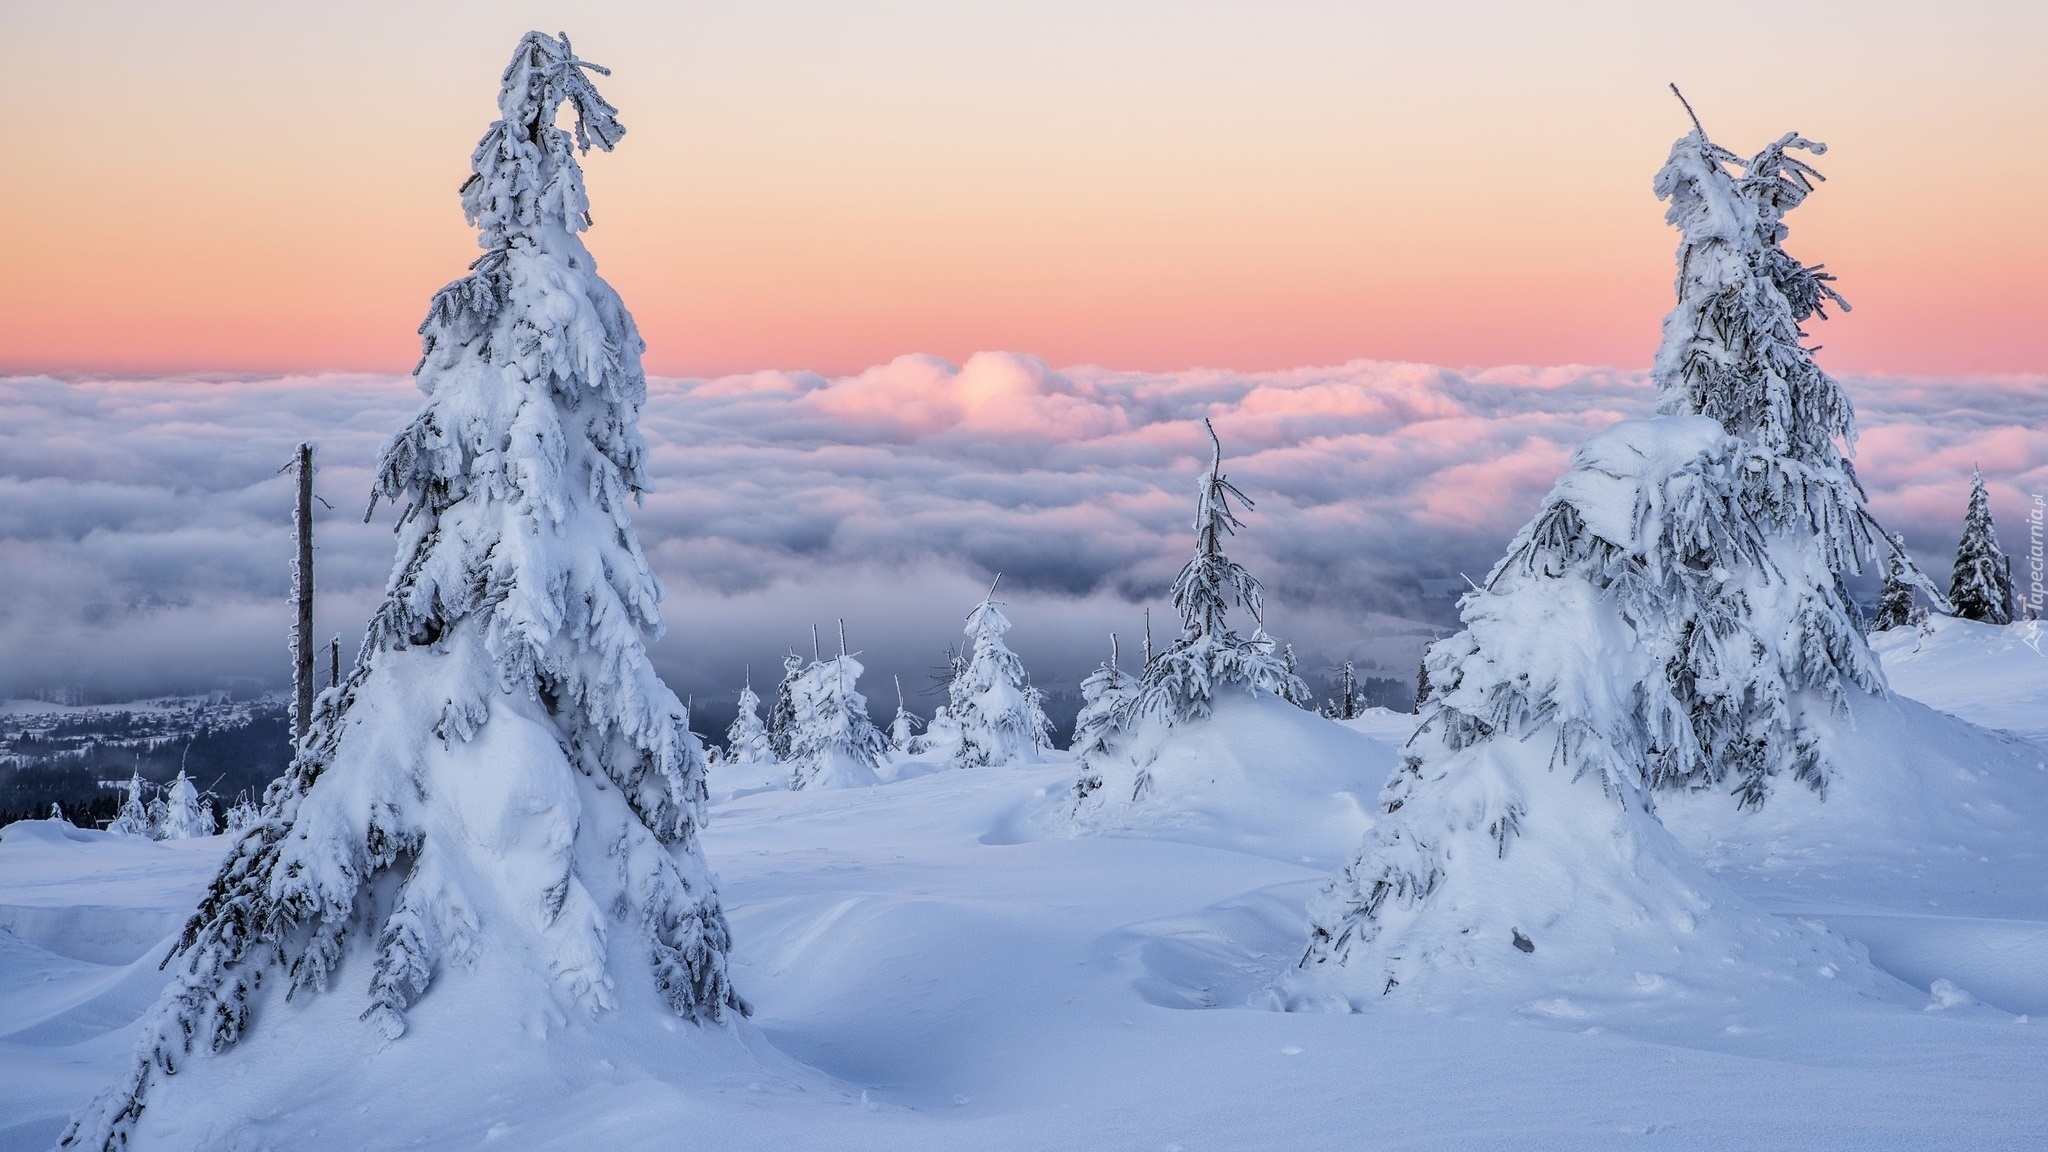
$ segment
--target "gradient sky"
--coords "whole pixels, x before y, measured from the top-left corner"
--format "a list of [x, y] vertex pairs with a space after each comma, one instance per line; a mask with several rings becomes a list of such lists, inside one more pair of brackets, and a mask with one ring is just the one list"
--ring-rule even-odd
[[1258, 370], [1369, 357], [1450, 364], [1647, 364], [1668, 299], [1672, 242], [1649, 180], [1685, 120], [1663, 84], [1678, 80], [1720, 142], [1745, 152], [1792, 127], [1834, 146], [1820, 164], [1831, 183], [1792, 218], [1794, 254], [1834, 269], [1857, 311], [1816, 331], [1835, 371], [1910, 374], [2029, 372], [2048, 368], [2040, 268], [2047, 266], [2048, 5], [2035, 0], [1934, 3], [1366, 3], [1063, 2], [391, 3], [4, 2], [0, 95], [14, 138], [0, 191], [0, 371], [405, 371], [418, 354], [414, 329], [432, 290], [459, 275], [475, 250], [455, 197], [472, 145], [492, 116], [496, 76], [520, 31], [566, 27], [582, 54], [616, 69], [605, 89], [630, 128], [619, 152], [587, 162], [598, 225], [590, 245], [642, 324], [651, 372], [693, 376], [762, 368], [850, 372], [910, 352], [1026, 351], [1055, 364]]

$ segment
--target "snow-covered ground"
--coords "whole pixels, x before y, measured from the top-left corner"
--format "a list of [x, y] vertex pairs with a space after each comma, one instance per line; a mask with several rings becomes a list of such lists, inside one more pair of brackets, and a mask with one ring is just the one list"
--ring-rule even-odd
[[2035, 738], [2048, 737], [2048, 695], [2042, 688], [2048, 669], [2048, 623], [2024, 622], [2002, 627], [1934, 615], [1928, 619], [1928, 635], [1907, 627], [1873, 635], [1872, 648], [1880, 655], [1895, 691], [1987, 727], [2006, 729]]
[[[1759, 816], [1737, 815], [1725, 796], [1665, 803], [1672, 829], [1743, 896], [1779, 915], [1817, 921], [1861, 944], [1914, 998], [1732, 1010], [1712, 1028], [1562, 1002], [1509, 1015], [1452, 1012], [1282, 1013], [1246, 1006], [1302, 950], [1305, 904], [1331, 867], [1331, 835], [1349, 836], [1379, 788], [1412, 719], [1378, 710], [1344, 725], [1260, 716], [1273, 739], [1229, 739], [1187, 754], [1184, 777], [1215, 782], [1140, 834], [1096, 826], [1088, 836], [1060, 833], [1071, 763], [957, 771], [915, 762], [891, 764], [878, 788], [787, 792], [776, 770], [744, 765], [713, 773], [713, 822], [704, 839], [734, 928], [736, 983], [756, 1008], [737, 1045], [707, 1037], [665, 1077], [647, 1074], [649, 1053], [560, 1070], [552, 1093], [490, 1091], [499, 1070], [520, 1084], [547, 1041], [514, 1037], [497, 1051], [423, 1013], [398, 1044], [446, 1045], [450, 1078], [358, 1115], [349, 1094], [251, 1127], [248, 1148], [1184, 1149], [2041, 1148], [2048, 1130], [2048, 772], [2044, 745], [1988, 736], [1909, 703], [1892, 713], [1862, 713], [1847, 740], [1885, 786], [1859, 789], [1851, 769], [1824, 807], [1785, 793]], [[163, 979], [155, 967], [226, 845], [224, 838], [156, 844], [32, 821], [0, 832], [0, 1150], [47, 1148], [67, 1114], [122, 1071], [139, 1017]], [[2048, 660], [2011, 630], [1939, 621], [1930, 637], [1890, 633], [1876, 643], [1900, 692], [1985, 726], [2048, 737]], [[1227, 794], [1273, 781], [1241, 826], [1231, 821]], [[1908, 740], [1937, 750], [1908, 759], [1886, 754]], [[1911, 811], [1884, 810], [1910, 784]], [[1261, 758], [1259, 748], [1285, 740], [1286, 758]]]

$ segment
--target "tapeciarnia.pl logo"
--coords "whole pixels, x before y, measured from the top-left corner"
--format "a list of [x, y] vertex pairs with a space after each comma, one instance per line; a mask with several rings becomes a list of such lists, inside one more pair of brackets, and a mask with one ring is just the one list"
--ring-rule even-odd
[[2044, 518], [2048, 518], [2048, 497], [2035, 492], [2028, 515], [2030, 544], [2028, 553], [2029, 587], [2024, 597], [2027, 621], [2021, 640], [2038, 653], [2042, 653], [2043, 633], [2041, 618], [2044, 614], [2044, 600], [2048, 600], [2048, 554], [2044, 554]]

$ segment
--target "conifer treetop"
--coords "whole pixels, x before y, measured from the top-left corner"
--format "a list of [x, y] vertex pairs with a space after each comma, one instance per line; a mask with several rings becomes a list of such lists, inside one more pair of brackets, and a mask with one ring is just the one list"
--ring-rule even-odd
[[1988, 491], [1981, 470], [1973, 470], [1972, 485], [1962, 537], [1959, 542], [1949, 595], [1951, 604], [1943, 607], [1963, 618], [2001, 625], [2011, 623], [2012, 591], [2009, 559], [1999, 544], [1989, 505]]
[[1746, 161], [1709, 139], [1693, 114], [1694, 130], [1677, 140], [1653, 187], [1667, 204], [1666, 220], [1680, 231], [1676, 307], [1667, 318], [1654, 372], [1663, 414], [1712, 416], [1730, 433], [1812, 466], [1849, 469], [1843, 450], [1854, 448], [1853, 408], [1838, 384], [1816, 366], [1799, 325], [1832, 303], [1850, 310], [1822, 265], [1804, 265], [1784, 251], [1785, 214], [1802, 203], [1824, 177], [1794, 153], [1824, 154], [1826, 146], [1789, 132]]
[[963, 631], [968, 638], [977, 642], [984, 636], [999, 638], [1009, 631], [1012, 626], [993, 598], [1002, 575], [998, 572], [983, 600], [972, 609], [966, 619]]
[[950, 760], [958, 767], [997, 765], [1035, 758], [1038, 751], [1049, 745], [1049, 726], [1020, 658], [1002, 639], [1012, 626], [994, 599], [1001, 578], [999, 573], [985, 596], [968, 615], [963, 631], [968, 641], [965, 661], [956, 663], [954, 675], [948, 686], [951, 728], [957, 736]]
[[1223, 475], [1221, 442], [1210, 420], [1202, 421], [1213, 445], [1212, 466], [1198, 481], [1198, 505], [1193, 527], [1196, 534], [1196, 554], [1181, 570], [1173, 587], [1173, 599], [1186, 636], [1223, 636], [1231, 633], [1225, 616], [1231, 607], [1243, 607], [1255, 622], [1263, 620], [1262, 586], [1243, 567], [1230, 560], [1225, 551], [1225, 540], [1243, 526], [1231, 504], [1233, 499], [1247, 511], [1254, 511], [1257, 505]]
[[[1151, 651], [1148, 610], [1145, 664], [1130, 692], [1104, 721], [1103, 751], [1140, 720], [1156, 720], [1169, 726], [1210, 716], [1214, 694], [1222, 688], [1236, 688], [1254, 696], [1271, 695], [1292, 701], [1308, 697], [1307, 687], [1289, 670], [1276, 642], [1262, 630], [1263, 596], [1259, 581], [1224, 551], [1225, 540], [1242, 526], [1232, 502], [1250, 512], [1255, 504], [1223, 474], [1221, 441], [1210, 420], [1203, 421], [1213, 447], [1211, 467], [1198, 478], [1198, 503], [1194, 526], [1197, 550], [1175, 579], [1172, 596], [1182, 624], [1182, 636], [1160, 652]], [[1240, 636], [1229, 626], [1228, 611], [1242, 607], [1253, 619], [1252, 635]], [[1084, 770], [1079, 791], [1085, 798], [1093, 789], [1088, 749], [1082, 748]]]
[[[576, 57], [566, 33], [551, 37], [536, 31], [525, 34], [504, 72], [498, 101], [501, 117], [482, 137], [472, 156], [473, 175], [461, 187], [466, 219], [480, 230], [479, 245], [489, 252], [549, 226], [582, 232], [591, 224], [581, 171], [568, 147], [584, 153], [593, 145], [610, 152], [626, 132], [615, 109], [595, 88], [587, 73], [609, 76], [609, 69]], [[568, 131], [556, 127], [557, 111], [566, 103], [573, 113], [573, 128]]]

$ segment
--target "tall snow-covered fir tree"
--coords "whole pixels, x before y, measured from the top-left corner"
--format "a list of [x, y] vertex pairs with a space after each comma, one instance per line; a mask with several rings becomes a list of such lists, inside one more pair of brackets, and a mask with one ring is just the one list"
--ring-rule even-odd
[[1832, 947], [1779, 926], [1720, 891], [1655, 817], [1655, 789], [1727, 790], [1742, 807], [1762, 805], [1785, 775], [1824, 794], [1832, 771], [1818, 723], [1885, 686], [1841, 582], [1876, 557], [1877, 532], [1843, 452], [1854, 432], [1849, 402], [1806, 350], [1798, 325], [1835, 297], [1824, 273], [1784, 254], [1782, 216], [1811, 190], [1814, 172], [1787, 152], [1822, 148], [1790, 133], [1730, 173], [1735, 158], [1696, 130], [1678, 141], [1654, 186], [1681, 234], [1677, 299], [1655, 367], [1662, 417], [1623, 423], [1590, 439], [1483, 585], [1460, 601], [1465, 630], [1428, 650], [1421, 722], [1381, 799], [1382, 816], [1358, 854], [1311, 906], [1311, 942], [1288, 988], [1299, 999], [1390, 995], [1398, 987], [1506, 964], [1602, 963], [1636, 943], [1718, 972], [1732, 950], [1751, 966]]
[[[636, 327], [577, 236], [590, 224], [577, 151], [613, 147], [624, 131], [565, 38], [527, 33], [504, 72], [497, 119], [476, 147], [461, 202], [484, 251], [467, 276], [438, 292], [421, 327], [424, 354], [415, 374], [426, 400], [416, 419], [383, 446], [374, 491], [401, 506], [395, 567], [352, 675], [322, 694], [290, 769], [266, 794], [261, 822], [240, 837], [166, 963], [173, 973], [124, 1078], [73, 1120], [64, 1146], [119, 1150], [205, 1058], [229, 1060], [237, 1044], [307, 1017], [273, 1013], [283, 999], [332, 994], [345, 966], [368, 965], [345, 982], [371, 1029], [402, 1050], [409, 1017], [445, 983], [497, 989], [506, 1017], [543, 1005], [595, 1028], [643, 1027], [638, 1016], [613, 1010], [624, 993], [692, 1024], [716, 1024], [745, 1009], [727, 980], [728, 928], [697, 840], [705, 802], [702, 754], [675, 695], [656, 676], [643, 646], [660, 632], [660, 587], [638, 544], [628, 512], [646, 486], [646, 447], [636, 428], [645, 392]], [[556, 127], [565, 104], [573, 127]]]
[[797, 652], [790, 651], [783, 660], [783, 675], [778, 684], [777, 697], [766, 722], [766, 730], [771, 758], [780, 762], [788, 762], [792, 756], [791, 741], [797, 717], [797, 684], [806, 666]]
[[145, 798], [145, 783], [140, 775], [138, 767], [127, 784], [122, 805], [113, 821], [108, 825], [108, 831], [118, 834], [143, 837], [153, 837], [155, 833]]
[[1893, 552], [1887, 562], [1885, 575], [1881, 586], [1877, 610], [1869, 626], [1872, 632], [1886, 631], [1905, 626], [1910, 622], [1913, 608], [1913, 584], [1908, 580], [1905, 542], [1901, 535], [1894, 533], [1887, 538]]
[[[1296, 706], [1307, 711], [1319, 711], [1313, 692], [1299, 676], [1298, 660], [1292, 644], [1281, 645], [1282, 666], [1289, 679], [1285, 682], [1287, 687], [1282, 693], [1283, 697]], [[1291, 689], [1297, 684], [1302, 690], [1297, 693]]]
[[1353, 663], [1347, 660], [1339, 667], [1338, 698], [1326, 702], [1320, 713], [1328, 718], [1342, 720], [1355, 719], [1362, 707]]
[[[1222, 447], [1212, 424], [1203, 421], [1213, 446], [1212, 466], [1199, 479], [1195, 523], [1196, 551], [1173, 582], [1173, 599], [1183, 627], [1179, 638], [1149, 659], [1136, 686], [1106, 725], [1097, 752], [1078, 751], [1080, 773], [1074, 790], [1077, 807], [1092, 804], [1111, 776], [1130, 768], [1135, 777], [1112, 788], [1140, 800], [1150, 787], [1144, 765], [1132, 759], [1134, 731], [1140, 728], [1167, 729], [1208, 717], [1218, 693], [1237, 692], [1292, 701], [1312, 698], [1305, 684], [1287, 670], [1285, 658], [1261, 627], [1264, 597], [1258, 580], [1226, 554], [1224, 541], [1242, 526], [1232, 505], [1233, 500], [1249, 511], [1255, 506], [1222, 472]], [[1249, 638], [1232, 629], [1227, 616], [1233, 608], [1244, 610], [1256, 627]]]
[[212, 809], [204, 806], [196, 788], [181, 767], [177, 776], [167, 788], [164, 796], [165, 812], [157, 834], [163, 839], [187, 839], [211, 836], [216, 830]]
[[943, 665], [945, 671], [940, 683], [947, 697], [947, 704], [936, 707], [933, 716], [914, 746], [914, 751], [926, 755], [941, 754], [951, 763], [961, 752], [964, 736], [956, 714], [965, 702], [963, 696], [967, 683], [964, 674], [967, 664], [963, 650], [949, 644], [945, 650]]
[[888, 749], [888, 741], [868, 716], [866, 699], [856, 688], [865, 667], [844, 649], [843, 627], [839, 657], [815, 660], [796, 678], [791, 691], [795, 716], [790, 729], [790, 789], [863, 787], [880, 782], [875, 770]]
[[1431, 986], [1514, 987], [1521, 977], [1543, 984], [1623, 987], [1646, 960], [1689, 981], [1776, 980], [1781, 972], [1859, 971], [1844, 947], [1746, 905], [1705, 872], [1656, 817], [1650, 774], [1676, 757], [1707, 758], [1681, 679], [1671, 674], [1693, 635], [1748, 637], [1725, 598], [1724, 578], [1765, 562], [1772, 544], [1744, 507], [1778, 482], [1759, 456], [1704, 416], [1621, 423], [1589, 440], [1484, 584], [1460, 603], [1465, 630], [1432, 646], [1426, 661], [1432, 690], [1414, 736], [1380, 798], [1381, 815], [1360, 850], [1310, 905], [1310, 944], [1278, 991], [1287, 1007], [1355, 1007], [1390, 995], [1429, 997]]
[[893, 753], [902, 754], [910, 752], [922, 721], [908, 709], [899, 677], [892, 677], [898, 698], [899, 706], [889, 726], [888, 735], [889, 750]]
[[1965, 619], [2000, 625], [2010, 624], [2012, 618], [2013, 593], [2009, 558], [2000, 548], [1990, 510], [1987, 491], [1981, 471], [1975, 471], [1962, 536], [1959, 542], [1949, 595], [1955, 615]]
[[996, 585], [970, 613], [965, 622], [968, 656], [949, 688], [950, 716], [958, 726], [959, 738], [951, 759], [955, 767], [979, 767], [1035, 760], [1046, 744], [1050, 724], [1030, 687], [1022, 662], [1002, 638], [1012, 626], [993, 599]]
[[[1249, 512], [1256, 506], [1222, 472], [1222, 447], [1211, 423], [1204, 421], [1214, 452], [1211, 468], [1198, 480], [1198, 504], [1194, 527], [1197, 551], [1178, 574], [1171, 593], [1182, 627], [1181, 636], [1149, 661], [1132, 707], [1134, 715], [1172, 725], [1208, 716], [1211, 701], [1219, 690], [1236, 690], [1291, 699], [1311, 699], [1307, 688], [1287, 670], [1284, 657], [1263, 631], [1264, 594], [1258, 580], [1226, 554], [1224, 542], [1242, 526], [1232, 505], [1233, 499]], [[1231, 608], [1241, 608], [1255, 624], [1251, 637], [1239, 636], [1226, 619]]]
[[1692, 717], [1692, 738], [1660, 749], [1648, 777], [1654, 788], [1732, 788], [1742, 806], [1762, 805], [1777, 777], [1789, 776], [1823, 793], [1833, 770], [1814, 735], [1813, 718], [1842, 710], [1850, 693], [1883, 694], [1885, 679], [1863, 636], [1842, 581], [1882, 557], [1883, 534], [1862, 506], [1863, 493], [1846, 455], [1856, 439], [1852, 406], [1840, 386], [1815, 363], [1800, 325], [1840, 298], [1820, 265], [1807, 266], [1784, 251], [1785, 214], [1802, 203], [1820, 177], [1794, 152], [1823, 153], [1825, 146], [1789, 132], [1744, 163], [1696, 128], [1676, 143], [1654, 189], [1668, 204], [1666, 219], [1679, 230], [1677, 305], [1667, 318], [1654, 372], [1663, 414], [1707, 416], [1740, 442], [1767, 483], [1737, 489], [1742, 514], [1766, 544], [1764, 556], [1731, 571], [1713, 611], [1682, 631], [1669, 679]]
[[257, 805], [244, 794], [237, 797], [236, 801], [228, 809], [223, 818], [224, 831], [231, 834], [238, 834], [257, 824], [261, 819], [261, 812]]
[[1110, 659], [1084, 678], [1080, 687], [1082, 702], [1076, 718], [1070, 747], [1076, 756], [1103, 753], [1113, 732], [1115, 719], [1135, 691], [1136, 681], [1120, 668], [1116, 636], [1112, 632]]
[[1045, 709], [1046, 693], [1027, 681], [1024, 691], [1025, 704], [1036, 752], [1041, 753], [1055, 750], [1055, 728]]
[[736, 716], [726, 731], [728, 761], [747, 765], [773, 760], [767, 729], [759, 713], [760, 698], [752, 689], [750, 680], [744, 684], [738, 699]]

